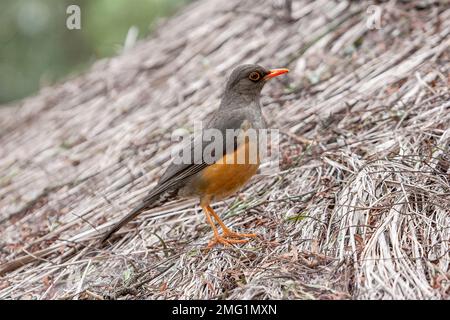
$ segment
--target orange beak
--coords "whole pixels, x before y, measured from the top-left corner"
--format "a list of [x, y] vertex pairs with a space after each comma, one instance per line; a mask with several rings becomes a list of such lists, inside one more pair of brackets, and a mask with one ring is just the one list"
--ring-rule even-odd
[[285, 68], [281, 68], [279, 69], [275, 69], [269, 70], [269, 73], [262, 79], [264, 80], [268, 80], [270, 79], [286, 73], [290, 71], [289, 70]]

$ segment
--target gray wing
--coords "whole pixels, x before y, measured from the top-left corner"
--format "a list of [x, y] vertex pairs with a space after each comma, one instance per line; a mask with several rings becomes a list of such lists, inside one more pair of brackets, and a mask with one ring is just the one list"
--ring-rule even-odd
[[[209, 165], [211, 161], [207, 162], [203, 161], [200, 163], [179, 164], [171, 163], [164, 173], [161, 177], [157, 185], [154, 189], [152, 189], [144, 201], [153, 198], [155, 194], [163, 192], [171, 187], [178, 186], [188, 178], [199, 172]], [[227, 116], [219, 113], [217, 113], [205, 127], [205, 129], [215, 128], [220, 131], [224, 140], [222, 152], [211, 157], [215, 160], [219, 159], [231, 148], [226, 145], [232, 143], [232, 147], [235, 151], [237, 147], [236, 141], [225, 141], [226, 133], [226, 129], [240, 129], [241, 125], [244, 120], [244, 114], [238, 113]], [[191, 140], [191, 159], [194, 159], [194, 150], [199, 149], [204, 150], [205, 146], [211, 142], [201, 139], [197, 140], [199, 141]], [[202, 144], [201, 148], [198, 148], [198, 144]], [[221, 121], [216, 120], [220, 117]]]

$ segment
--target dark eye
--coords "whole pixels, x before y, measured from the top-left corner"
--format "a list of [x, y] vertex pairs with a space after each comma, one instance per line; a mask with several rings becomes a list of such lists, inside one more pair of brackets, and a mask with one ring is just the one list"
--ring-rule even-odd
[[261, 77], [260, 73], [255, 71], [253, 73], [252, 71], [249, 75], [249, 78], [250, 80], [255, 82], [259, 80]]

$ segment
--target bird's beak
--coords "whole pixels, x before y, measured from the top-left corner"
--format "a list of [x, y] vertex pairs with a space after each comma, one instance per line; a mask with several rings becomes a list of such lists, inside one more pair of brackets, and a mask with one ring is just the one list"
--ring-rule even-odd
[[268, 80], [270, 79], [286, 73], [290, 71], [289, 70], [285, 68], [281, 68], [279, 69], [275, 69], [269, 70], [269, 73], [262, 79], [264, 80]]

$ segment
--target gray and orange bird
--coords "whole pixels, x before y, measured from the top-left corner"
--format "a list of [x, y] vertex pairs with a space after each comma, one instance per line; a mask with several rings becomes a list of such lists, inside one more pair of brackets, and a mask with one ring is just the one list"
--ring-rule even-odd
[[[258, 152], [257, 148], [252, 148], [248, 139], [243, 139], [236, 140], [234, 136], [232, 141], [226, 141], [228, 129], [244, 132], [250, 128], [257, 130], [266, 128], [260, 105], [260, 92], [268, 80], [277, 76], [287, 73], [289, 69], [275, 69], [269, 70], [257, 65], [248, 64], [236, 67], [232, 72], [227, 82], [223, 98], [219, 107], [205, 126], [203, 130], [210, 129], [217, 129], [223, 136], [223, 151], [213, 155], [213, 161], [198, 161], [180, 164], [172, 162], [161, 177], [157, 184], [142, 201], [142, 203], [123, 218], [104, 235], [102, 242], [106, 241], [114, 233], [131, 220], [144, 211], [161, 205], [168, 201], [179, 197], [186, 198], [198, 197], [200, 201], [200, 205], [206, 217], [207, 222], [211, 225], [214, 235], [213, 239], [208, 243], [208, 248], [220, 243], [226, 245], [248, 242], [248, 238], [256, 237], [256, 234], [249, 233], [245, 234], [235, 232], [226, 227], [218, 215], [210, 206], [211, 202], [225, 198], [233, 194], [245, 184], [257, 171], [260, 161], [251, 161], [250, 152]], [[205, 141], [199, 141], [192, 144], [191, 151], [198, 150], [195, 143], [201, 143], [200, 149], [204, 150], [206, 146]], [[220, 234], [213, 220], [217, 222], [224, 233]], [[231, 148], [225, 147], [233, 143]], [[237, 159], [244, 159], [244, 161], [237, 161]]]

